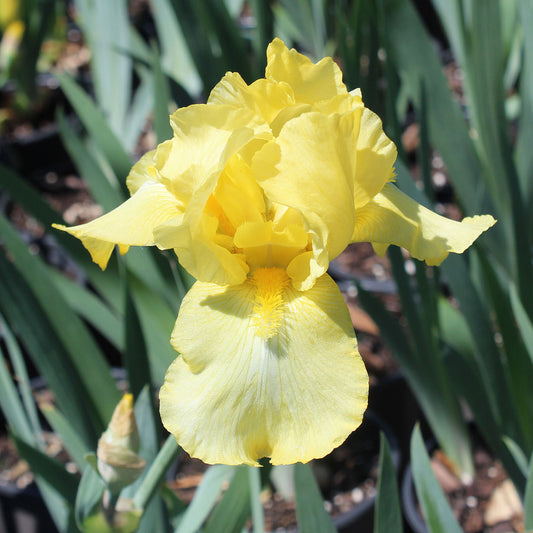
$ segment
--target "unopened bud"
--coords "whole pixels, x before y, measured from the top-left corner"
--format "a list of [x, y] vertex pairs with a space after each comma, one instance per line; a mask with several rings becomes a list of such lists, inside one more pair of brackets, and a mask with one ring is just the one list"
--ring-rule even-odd
[[110, 424], [99, 440], [97, 449], [98, 469], [102, 477], [107, 484], [109, 491], [113, 494], [118, 494], [122, 489], [136, 480], [142, 472], [146, 463], [137, 453], [139, 449], [140, 440], [133, 409], [133, 395], [125, 394], [115, 409]]

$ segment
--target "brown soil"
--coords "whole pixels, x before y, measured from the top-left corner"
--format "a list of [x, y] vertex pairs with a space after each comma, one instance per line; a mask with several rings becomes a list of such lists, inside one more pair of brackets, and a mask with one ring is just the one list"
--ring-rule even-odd
[[500, 462], [495, 460], [484, 448], [479, 447], [474, 451], [475, 474], [472, 483], [465, 485], [453, 474], [449, 467], [449, 462], [445, 455], [439, 450], [434, 453], [431, 460], [433, 470], [441, 486], [445, 492], [454, 514], [465, 533], [500, 533], [521, 532], [525, 531], [524, 527], [522, 506], [516, 491], [507, 476]]
[[[4, 435], [0, 437], [0, 485], [13, 485], [19, 489], [24, 489], [30, 485], [35, 481], [35, 477], [29, 468], [28, 464], [20, 458], [13, 442], [8, 436]], [[53, 433], [47, 432], [43, 432], [43, 437], [45, 441], [45, 450], [46, 454], [62, 463], [70, 473], [79, 473], [78, 469], [75, 463], [71, 460], [58, 436]]]

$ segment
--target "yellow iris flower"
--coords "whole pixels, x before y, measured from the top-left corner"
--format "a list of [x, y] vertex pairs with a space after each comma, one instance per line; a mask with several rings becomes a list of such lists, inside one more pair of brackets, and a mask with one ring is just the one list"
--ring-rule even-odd
[[104, 269], [116, 243], [123, 254], [132, 245], [152, 245], [175, 251], [182, 265], [198, 280], [183, 300], [170, 343], [181, 354], [170, 367], [159, 396], [162, 422], [188, 453], [209, 463], [258, 465], [257, 459], [269, 456], [273, 464], [304, 462], [327, 454], [360, 425], [367, 404], [368, 376], [360, 356], [347, 308], [340, 292], [326, 272], [328, 265], [351, 241], [370, 241], [381, 254], [390, 243], [406, 247], [414, 257], [436, 266], [451, 252], [460, 253], [496, 221], [490, 216], [477, 216], [455, 223], [420, 206], [393, 185], [396, 148], [384, 133], [379, 118], [364, 106], [359, 90], [347, 92], [340, 69], [330, 57], [315, 64], [277, 39], [268, 46], [266, 76], [248, 86], [237, 73], [227, 73], [211, 93], [207, 103], [179, 109], [170, 117], [174, 137], [142, 157], [126, 179], [132, 197], [113, 211], [89, 223], [64, 229], [83, 241], [95, 261]]

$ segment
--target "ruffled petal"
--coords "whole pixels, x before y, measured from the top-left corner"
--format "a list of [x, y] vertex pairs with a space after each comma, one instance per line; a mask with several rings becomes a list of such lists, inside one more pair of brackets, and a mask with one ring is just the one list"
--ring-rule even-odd
[[208, 100], [208, 104], [227, 105], [238, 107], [245, 107], [253, 111], [256, 116], [261, 118], [263, 122], [270, 124], [281, 110], [294, 104], [294, 97], [293, 92], [289, 85], [285, 83], [278, 83], [271, 80], [263, 79], [259, 79], [248, 86], [238, 73], [228, 72], [214, 88], [211, 92]]
[[174, 133], [170, 148], [157, 161], [163, 183], [188, 207], [190, 203], [205, 205], [206, 200], [213, 190], [220, 175], [229, 159], [254, 137], [254, 130], [248, 126], [253, 116], [250, 110], [221, 105], [217, 106], [200, 104], [178, 109], [170, 118]]
[[163, 423], [186, 451], [208, 463], [241, 464], [257, 465], [257, 459], [270, 456], [272, 464], [288, 464], [324, 456], [341, 443], [360, 423], [367, 404], [368, 378], [364, 365], [358, 353], [352, 325], [342, 296], [330, 277], [324, 274], [310, 291], [296, 292], [290, 284], [283, 288], [276, 333], [268, 339], [259, 335], [256, 298], [258, 289], [250, 280], [240, 286], [225, 288], [212, 284], [197, 282], [183, 301], [172, 337], [172, 344], [181, 354], [170, 367], [160, 394], [160, 406]]
[[356, 213], [356, 222], [352, 242], [371, 242], [378, 254], [383, 255], [390, 243], [406, 248], [412, 256], [420, 260], [425, 260], [428, 265], [440, 265], [450, 252], [461, 254], [485, 231], [497, 222], [491, 215], [484, 215], [464, 218], [462, 222], [454, 221], [441, 216], [425, 208], [403, 193], [392, 184], [388, 184], [374, 199]]
[[154, 229], [159, 225], [171, 219], [181, 216], [183, 206], [162, 184], [154, 181], [146, 181], [131, 198], [112, 211], [88, 223], [68, 228], [61, 225], [53, 225], [58, 229], [65, 231], [80, 239], [91, 255], [94, 262], [105, 269], [115, 244], [119, 245], [122, 254], [126, 252], [129, 245], [148, 246], [157, 244], [154, 238]]
[[397, 156], [397, 150], [395, 145], [384, 133], [381, 120], [377, 115], [365, 107], [362, 112], [356, 147], [356, 156], [354, 202], [356, 209], [362, 207], [382, 189], [386, 183], [392, 180], [394, 176], [393, 166]]
[[313, 104], [319, 101], [332, 98], [339, 94], [348, 94], [346, 87], [342, 81], [342, 72], [336, 63], [329, 57], [324, 58], [314, 65], [310, 59], [293, 49], [289, 50], [281, 40], [276, 38], [269, 45], [267, 49], [267, 57], [266, 78], [279, 82], [285, 82], [292, 88], [297, 103], [308, 103]]
[[285, 124], [276, 140], [268, 143], [257, 153], [252, 163], [252, 169], [268, 198], [275, 202], [292, 207], [300, 211], [311, 230], [326, 237], [324, 243], [331, 259], [341, 253], [349, 242], [355, 221], [354, 188], [360, 189], [359, 184], [354, 181], [355, 173], [355, 152], [353, 148], [357, 141], [361, 108], [344, 115], [327, 116], [315, 112], [303, 114]]

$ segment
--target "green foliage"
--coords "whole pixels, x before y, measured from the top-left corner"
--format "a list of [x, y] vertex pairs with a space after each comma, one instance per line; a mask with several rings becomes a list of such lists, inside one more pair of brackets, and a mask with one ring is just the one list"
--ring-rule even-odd
[[428, 528], [431, 533], [461, 533], [461, 529], [432, 470], [428, 455], [421, 434], [420, 429], [417, 425], [413, 432], [411, 440], [411, 452], [413, 476], [419, 500], [422, 507]]
[[399, 499], [398, 489], [394, 465], [389, 445], [384, 434], [380, 434], [380, 461], [378, 487], [376, 502], [374, 526], [374, 533], [403, 533], [402, 517]]

